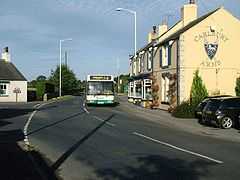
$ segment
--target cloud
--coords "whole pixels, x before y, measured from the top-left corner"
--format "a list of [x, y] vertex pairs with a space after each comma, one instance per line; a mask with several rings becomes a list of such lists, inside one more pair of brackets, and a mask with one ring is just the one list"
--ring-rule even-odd
[[[1, 24], [0, 29], [1, 37], [0, 42], [2, 46], [10, 46], [14, 63], [30, 80], [42, 73], [47, 73], [56, 66], [59, 56], [59, 40], [65, 38], [73, 37], [73, 41], [69, 42], [63, 44], [63, 51], [67, 50], [69, 53], [69, 63], [80, 79], [86, 74], [93, 72], [102, 72], [114, 73], [116, 70], [116, 58], [120, 59], [121, 72], [128, 72], [128, 55], [133, 53], [134, 45], [133, 15], [113, 11], [118, 7], [129, 8], [137, 11], [137, 43], [138, 49], [146, 44], [147, 34], [151, 29], [153, 25], [157, 25], [161, 23], [164, 15], [171, 13], [173, 16], [169, 19], [170, 25], [175, 23], [180, 17], [180, 7], [188, 1], [186, 0], [146, 0], [142, 1], [138, 0], [40, 0], [24, 0], [18, 1], [14, 0], [10, 0], [1, 2], [0, 11], [0, 20]], [[240, 4], [238, 0], [198, 0], [200, 12], [202, 14], [219, 6], [223, 5], [236, 16], [240, 18], [240, 12], [237, 8]], [[207, 6], [205, 8], [202, 2]]]

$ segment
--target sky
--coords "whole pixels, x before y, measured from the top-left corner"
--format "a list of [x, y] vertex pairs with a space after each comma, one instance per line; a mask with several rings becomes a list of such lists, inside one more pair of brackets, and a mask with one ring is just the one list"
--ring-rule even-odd
[[[128, 73], [129, 65], [129, 55], [134, 53], [134, 20], [133, 15], [123, 12], [116, 12], [115, 9], [119, 7], [131, 9], [137, 11], [137, 48], [143, 47], [147, 42], [147, 34], [152, 30], [152, 26], [161, 24], [164, 18], [168, 16], [168, 23], [170, 26], [180, 19], [180, 8], [189, 1], [187, 0], [20, 0], [0, 0], [0, 46], [1, 52], [4, 47], [8, 46], [11, 56], [11, 60], [25, 76], [30, 81], [41, 75], [49, 76], [51, 72], [59, 63], [59, 39], [72, 38], [72, 41], [67, 41], [62, 44], [62, 50], [63, 56], [65, 51], [68, 53], [68, 65], [74, 72], [78, 79], [84, 80], [88, 74], [111, 74], [116, 75], [120, 73]], [[240, 0], [197, 0], [199, 16], [210, 11], [222, 6], [240, 19]]]

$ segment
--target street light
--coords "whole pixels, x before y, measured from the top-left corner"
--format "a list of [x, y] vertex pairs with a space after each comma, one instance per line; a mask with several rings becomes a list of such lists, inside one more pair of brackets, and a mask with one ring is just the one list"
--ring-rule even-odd
[[61, 93], [62, 89], [62, 66], [61, 68], [62, 62], [62, 43], [66, 41], [72, 41], [72, 38], [67, 38], [69, 39], [63, 39], [58, 42], [60, 42], [59, 49], [60, 53], [59, 51], [60, 55], [59, 53], [60, 57], [59, 55], [59, 97], [63, 96], [62, 95], [62, 91]]
[[134, 32], [135, 36], [134, 34], [135, 37], [135, 51], [134, 49], [135, 53], [134, 52], [136, 58], [137, 46], [137, 29], [136, 25], [137, 27], [137, 22], [136, 11], [135, 11], [128, 9], [122, 8], [118, 8], [114, 10], [117, 11], [124, 11], [134, 15], [134, 21], [135, 27], [134, 25], [135, 29], [134, 27], [135, 31], [134, 29], [135, 33]]

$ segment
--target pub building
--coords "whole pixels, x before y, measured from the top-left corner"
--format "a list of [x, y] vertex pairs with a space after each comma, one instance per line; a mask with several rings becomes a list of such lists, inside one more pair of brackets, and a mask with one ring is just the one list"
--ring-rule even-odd
[[175, 106], [184, 101], [189, 100], [191, 87], [193, 79], [194, 73], [197, 69], [208, 91], [209, 95], [235, 95], [235, 90], [236, 80], [240, 75], [240, 60], [238, 54], [240, 34], [240, 21], [228, 11], [222, 7], [216, 9], [198, 18], [197, 11], [198, 7], [194, 0], [190, 0], [188, 4], [184, 5], [181, 9], [181, 19], [169, 28], [165, 22], [158, 26], [153, 26], [153, 30], [149, 33], [147, 45], [137, 51], [136, 56], [130, 57], [130, 70], [129, 91], [128, 98], [130, 102], [137, 103], [145, 107], [148, 106], [166, 109], [170, 106]]

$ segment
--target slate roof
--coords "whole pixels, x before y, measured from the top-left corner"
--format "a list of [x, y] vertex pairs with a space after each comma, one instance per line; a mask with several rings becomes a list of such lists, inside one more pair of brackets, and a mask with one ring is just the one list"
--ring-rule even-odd
[[27, 81], [26, 79], [21, 72], [17, 69], [13, 63], [4, 61], [5, 60], [0, 60], [0, 80], [19, 81]]
[[177, 31], [168, 37], [163, 41], [158, 44], [161, 44], [167, 42], [167, 41], [175, 39], [179, 37], [179, 35], [183, 33], [194, 26], [198, 24], [204, 20], [208, 17], [216, 12], [222, 8], [218, 8], [202, 16], [191, 22], [187, 25]]
[[[165, 43], [171, 40], [177, 39], [179, 36], [179, 35], [183, 33], [194, 26], [206, 19], [208, 17], [216, 12], [222, 8], [221, 6], [220, 8], [218, 8], [202, 16], [191, 22], [187, 25], [183, 27], [168, 37], [164, 40], [156, 44], [153, 42], [151, 42], [146, 45], [137, 51], [137, 53], [141, 52], [141, 51], [146, 49], [152, 46], [157, 46]], [[160, 38], [168, 32], [176, 25], [180, 22], [181, 22], [181, 20], [179, 21], [167, 31], [165, 33], [155, 39], [159, 39]]]

